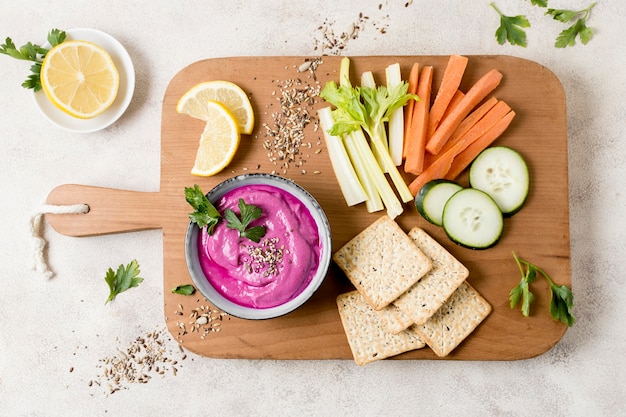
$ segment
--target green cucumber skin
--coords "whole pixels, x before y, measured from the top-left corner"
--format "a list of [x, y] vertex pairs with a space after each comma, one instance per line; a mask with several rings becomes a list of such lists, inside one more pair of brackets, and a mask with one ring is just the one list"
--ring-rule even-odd
[[423, 204], [426, 196], [434, 187], [440, 184], [449, 184], [458, 186], [460, 191], [463, 187], [454, 181], [449, 180], [445, 179], [433, 179], [422, 186], [415, 198], [415, 205], [417, 210], [423, 218], [432, 224], [439, 226], [443, 226], [431, 218], [426, 211]]
[[468, 178], [470, 187], [478, 189], [485, 192], [497, 201], [495, 197], [490, 194], [489, 190], [475, 186], [472, 180], [474, 172], [472, 169], [476, 170], [477, 162], [480, 163], [482, 158], [486, 157], [490, 153], [497, 152], [501, 150], [514, 154], [521, 162], [524, 169], [524, 173], [526, 177], [526, 184], [525, 195], [515, 207], [508, 209], [501, 209], [503, 216], [507, 218], [512, 216], [520, 211], [524, 207], [530, 192], [530, 175], [527, 163], [521, 154], [517, 151], [509, 147], [503, 146], [494, 146], [485, 149], [475, 158], [470, 167]]
[[[499, 213], [500, 226], [498, 235], [486, 245], [474, 245], [467, 241], [460, 239], [448, 225], [446, 225], [445, 218], [445, 213], [449, 208], [447, 202], [444, 211], [444, 222], [443, 229], [449, 239], [454, 243], [462, 247], [474, 250], [483, 250], [491, 248], [497, 245], [500, 241], [504, 233], [504, 217], [497, 204], [490, 195], [483, 191], [471, 188], [464, 188], [454, 195], [470, 192], [474, 192], [482, 194], [486, 199], [490, 200], [494, 207], [494, 212]], [[454, 196], [447, 201], [450, 202]]]

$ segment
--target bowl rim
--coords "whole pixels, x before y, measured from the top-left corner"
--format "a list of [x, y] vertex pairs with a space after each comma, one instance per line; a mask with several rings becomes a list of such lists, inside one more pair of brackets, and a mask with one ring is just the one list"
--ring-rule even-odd
[[319, 288], [328, 274], [330, 266], [332, 250], [332, 245], [330, 225], [326, 214], [318, 202], [308, 191], [291, 179], [272, 174], [262, 173], [248, 173], [228, 178], [221, 182], [206, 193], [207, 198], [214, 204], [226, 193], [243, 185], [262, 184], [276, 187], [293, 195], [305, 205], [317, 224], [321, 246], [320, 261], [315, 275], [305, 289], [294, 298], [283, 304], [268, 308], [254, 308], [240, 305], [223, 297], [210, 283], [206, 277], [200, 265], [197, 247], [197, 240], [201, 230], [193, 221], [188, 223], [185, 239], [185, 257], [188, 270], [193, 282], [202, 295], [217, 308], [232, 316], [244, 319], [258, 320], [269, 319], [283, 316], [295, 310], [309, 300]]

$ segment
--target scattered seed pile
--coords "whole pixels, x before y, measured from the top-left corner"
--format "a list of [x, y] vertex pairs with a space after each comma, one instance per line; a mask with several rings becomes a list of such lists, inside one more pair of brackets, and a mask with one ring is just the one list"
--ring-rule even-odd
[[[323, 23], [317, 27], [318, 36], [314, 39], [314, 50], [324, 55], [341, 55], [342, 51], [346, 48], [350, 41], [358, 39], [360, 35], [367, 27], [371, 27], [381, 34], [386, 34], [388, 27], [386, 20], [390, 17], [387, 15], [380, 19], [373, 19], [361, 12], [356, 20], [350, 24], [346, 31], [335, 31], [336, 22], [333, 20], [325, 19]], [[381, 10], [384, 6], [380, 3], [377, 9]], [[409, 3], [405, 3], [405, 7], [408, 7]]]
[[[177, 340], [180, 344], [184, 342], [183, 337], [192, 334], [197, 334], [203, 341], [207, 336], [213, 332], [221, 332], [221, 325], [224, 320], [229, 318], [228, 314], [222, 311], [207, 305], [202, 305], [191, 310], [188, 316], [187, 320], [177, 320], [176, 325], [178, 329]], [[177, 310], [173, 313], [177, 316], [184, 316], [185, 314], [183, 305], [179, 304]]]
[[[313, 149], [313, 143], [305, 139], [305, 130], [309, 125], [313, 125], [313, 131], [318, 132], [318, 122], [315, 112], [314, 105], [322, 87], [315, 79], [315, 70], [322, 61], [318, 58], [304, 63], [297, 67], [298, 72], [310, 71], [312, 83], [300, 78], [283, 80], [272, 80], [277, 89], [272, 94], [277, 97], [278, 105], [278, 110], [271, 112], [272, 124], [264, 123], [265, 133], [265, 140], [263, 146], [267, 153], [268, 159], [285, 175], [290, 167], [301, 168], [306, 163], [306, 159], [309, 155], [303, 153], [302, 149]], [[269, 104], [268, 110], [274, 109], [274, 104]], [[321, 140], [318, 136], [316, 145], [321, 145]], [[302, 173], [307, 173], [302, 168]], [[276, 174], [276, 169], [271, 173]], [[314, 152], [319, 153], [319, 149]]]
[[109, 395], [123, 389], [128, 389], [129, 384], [146, 384], [154, 377], [159, 376], [172, 375], [176, 376], [179, 366], [179, 362], [186, 359], [186, 355], [180, 346], [172, 348], [175, 343], [167, 334], [167, 330], [155, 330], [144, 335], [138, 337], [124, 350], [119, 349], [117, 354], [99, 360], [98, 367], [102, 373], [95, 379], [89, 381], [89, 386], [103, 387]]

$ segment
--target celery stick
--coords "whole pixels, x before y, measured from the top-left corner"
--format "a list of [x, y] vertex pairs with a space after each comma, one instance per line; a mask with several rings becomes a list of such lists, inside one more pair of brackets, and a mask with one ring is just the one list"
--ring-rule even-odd
[[367, 195], [366, 206], [369, 213], [376, 212], [384, 209], [384, 206], [371, 174], [370, 174], [366, 163], [361, 156], [357, 142], [355, 135], [349, 134], [344, 136], [345, 146], [360, 181]]
[[351, 87], [350, 77], [349, 73], [350, 65], [350, 59], [349, 57], [345, 57], [341, 59], [340, 68], [340, 85], [342, 86]]
[[368, 173], [371, 177], [387, 210], [389, 217], [393, 219], [403, 212], [402, 204], [396, 196], [384, 173], [380, 168], [368, 143], [363, 131], [360, 128], [348, 134], [355, 141], [360, 157], [365, 164]]
[[[402, 161], [402, 156], [404, 136], [404, 108], [400, 107], [392, 112], [389, 118], [388, 126], [389, 136], [388, 134], [389, 152], [395, 166], [401, 165]], [[402, 82], [400, 67], [399, 62], [386, 67], [386, 77], [387, 87], [390, 88], [397, 86]]]
[[362, 72], [361, 80], [361, 84], [363, 87], [372, 88], [376, 88], [376, 84], [374, 79], [373, 74], [371, 71], [367, 71], [363, 73]]
[[[376, 84], [375, 80], [371, 71], [367, 71], [361, 74], [361, 86], [368, 88], [376, 89]], [[384, 173], [388, 173], [388, 169], [383, 162], [383, 157], [379, 154], [379, 150], [376, 148], [372, 148], [372, 150], [380, 167]], [[375, 133], [372, 132], [372, 134], [382, 139], [387, 147], [387, 137], [386, 132], [384, 129], [384, 125], [381, 125], [379, 130]]]
[[405, 203], [414, 199], [414, 198], [407, 185], [397, 168], [394, 164], [388, 152], [388, 149], [382, 141], [376, 138], [372, 138], [371, 142], [378, 151], [377, 154], [382, 158], [382, 162], [386, 168], [400, 196], [401, 200]]
[[336, 177], [345, 200], [348, 206], [352, 206], [366, 201], [368, 198], [354, 169], [343, 143], [342, 138], [330, 135], [328, 132], [334, 123], [330, 107], [326, 107], [318, 110], [319, 122], [322, 129], [329, 155], [330, 160]]

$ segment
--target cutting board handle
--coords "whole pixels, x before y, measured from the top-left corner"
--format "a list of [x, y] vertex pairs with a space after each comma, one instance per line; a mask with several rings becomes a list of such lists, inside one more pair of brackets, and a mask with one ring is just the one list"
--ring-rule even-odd
[[72, 184], [67, 184], [54, 188], [48, 196], [46, 204], [59, 206], [81, 204], [86, 204], [89, 208], [88, 213], [68, 214], [46, 214], [45, 219], [57, 232], [69, 236], [80, 237], [162, 228], [163, 198], [159, 192], [141, 192]]

